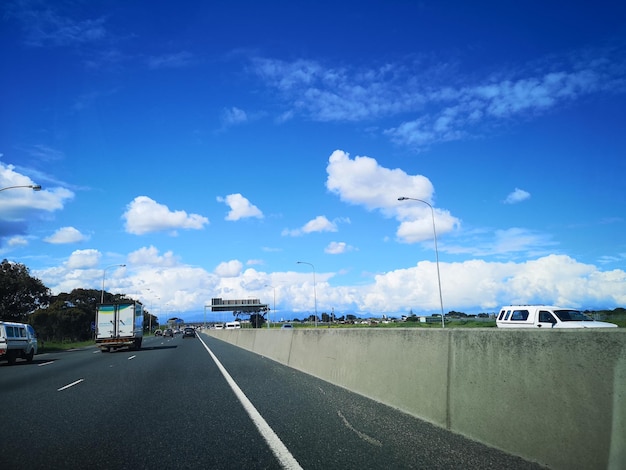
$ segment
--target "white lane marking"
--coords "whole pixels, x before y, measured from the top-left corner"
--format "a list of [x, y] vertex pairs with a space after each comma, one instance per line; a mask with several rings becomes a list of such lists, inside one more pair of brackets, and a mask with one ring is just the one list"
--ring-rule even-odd
[[249, 400], [218, 359], [206, 344], [199, 336], [201, 342], [216, 364], [222, 374], [239, 400], [257, 428], [284, 469], [293, 470], [303, 469], [297, 461]]
[[38, 365], [40, 367], [52, 364], [54, 363], [54, 361], [50, 361], [48, 362], [42, 363]]
[[84, 379], [80, 379], [76, 381], [62, 387], [57, 390], [58, 391], [62, 391], [78, 384], [84, 381]]
[[132, 360], [132, 359], [136, 358], [136, 355], [132, 355], [134, 356], [130, 356], [128, 359], [128, 360]]

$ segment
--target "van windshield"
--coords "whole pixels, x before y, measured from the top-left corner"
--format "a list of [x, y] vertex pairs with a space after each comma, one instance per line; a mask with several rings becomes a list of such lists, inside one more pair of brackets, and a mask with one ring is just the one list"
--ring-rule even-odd
[[592, 321], [594, 320], [582, 312], [575, 310], [554, 310], [554, 314], [563, 322], [574, 321]]

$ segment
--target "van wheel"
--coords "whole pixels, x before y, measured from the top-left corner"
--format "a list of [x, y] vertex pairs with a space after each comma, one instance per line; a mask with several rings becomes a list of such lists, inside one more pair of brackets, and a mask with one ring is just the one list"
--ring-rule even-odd
[[34, 349], [31, 349], [29, 353], [25, 356], [27, 362], [32, 362], [34, 355]]

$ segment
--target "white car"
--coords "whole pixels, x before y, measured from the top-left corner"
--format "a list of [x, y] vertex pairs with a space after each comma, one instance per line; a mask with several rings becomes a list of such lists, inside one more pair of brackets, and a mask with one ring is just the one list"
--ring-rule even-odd
[[618, 326], [612, 323], [597, 321], [580, 311], [575, 309], [552, 306], [536, 305], [517, 305], [502, 307], [496, 321], [497, 327], [502, 328], [543, 328], [547, 329], [558, 328], [611, 328]]
[[25, 359], [30, 363], [33, 359], [34, 355], [37, 354], [38, 346], [37, 337], [34, 328], [30, 325], [21, 323], [7, 322], [0, 322], [0, 360], [6, 359], [9, 364], [14, 364], [17, 358], [21, 358]]

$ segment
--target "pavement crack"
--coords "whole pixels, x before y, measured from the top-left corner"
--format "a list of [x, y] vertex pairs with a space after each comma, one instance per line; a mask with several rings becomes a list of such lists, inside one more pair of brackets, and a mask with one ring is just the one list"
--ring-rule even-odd
[[382, 447], [383, 443], [374, 438], [369, 436], [366, 434], [359, 431], [353, 427], [340, 411], [337, 411], [338, 415], [342, 420], [344, 424], [347, 428], [355, 433], [359, 438], [368, 443], [378, 447]]

